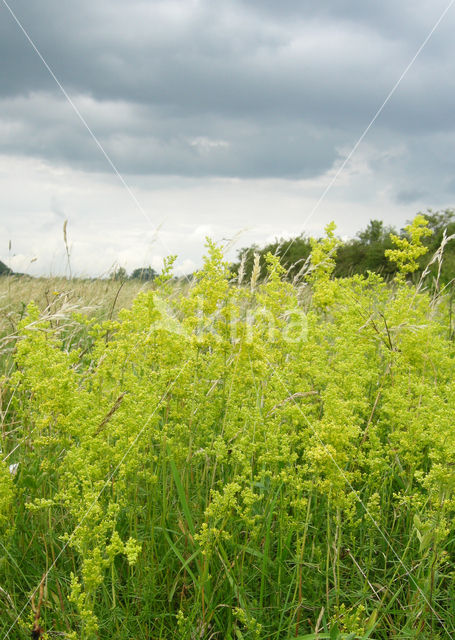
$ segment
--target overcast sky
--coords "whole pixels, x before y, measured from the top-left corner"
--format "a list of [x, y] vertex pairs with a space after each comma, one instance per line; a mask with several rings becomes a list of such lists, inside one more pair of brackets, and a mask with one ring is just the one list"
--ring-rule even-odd
[[349, 237], [375, 217], [400, 227], [419, 210], [453, 207], [455, 196], [455, 7], [450, 9], [329, 191], [314, 209], [343, 162], [447, 6], [449, 0], [122, 0], [95, 0], [7, 0], [10, 7], [75, 106], [70, 104], [4, 3], [0, 0], [0, 258], [17, 270], [46, 275], [65, 272], [62, 226], [67, 218], [73, 270], [81, 275], [101, 275], [117, 263], [129, 270], [148, 264], [158, 268], [164, 255], [178, 253], [178, 272], [189, 272], [199, 265], [207, 235], [219, 240], [237, 237], [237, 248], [303, 232], [317, 236], [329, 220], [336, 221], [340, 235]]

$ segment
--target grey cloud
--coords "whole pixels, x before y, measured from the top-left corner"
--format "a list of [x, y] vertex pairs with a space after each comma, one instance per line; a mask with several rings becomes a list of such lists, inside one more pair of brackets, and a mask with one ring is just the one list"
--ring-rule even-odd
[[417, 32], [417, 37], [422, 34], [427, 35], [430, 26], [436, 21], [448, 4], [442, 1], [432, 2], [425, 0], [417, 3], [412, 0], [403, 0], [398, 3], [394, 0], [371, 0], [367, 2], [356, 2], [352, 0], [326, 0], [317, 3], [312, 0], [282, 0], [278, 3], [273, 0], [237, 0], [238, 4], [250, 11], [256, 11], [268, 14], [276, 20], [303, 21], [311, 20], [334, 21], [342, 27], [346, 22], [369, 28], [376, 32], [381, 30], [390, 40]]
[[408, 204], [420, 201], [426, 195], [425, 192], [418, 188], [414, 188], [410, 187], [410, 188], [400, 190], [396, 195], [396, 199], [398, 203], [403, 204]]
[[455, 194], [455, 169], [452, 175], [453, 177], [447, 179], [446, 184], [446, 188], [448, 193], [453, 197]]
[[[407, 24], [400, 40], [390, 42], [378, 28], [374, 20], [377, 3], [368, 3], [368, 11], [357, 6], [356, 21], [342, 25], [333, 16], [324, 22], [319, 19], [320, 6], [336, 7], [337, 3], [302, 3], [301, 21], [289, 24], [281, 3], [276, 3], [275, 15], [267, 20], [261, 19], [262, 2], [248, 3], [248, 11], [241, 11], [239, 3], [231, 2], [130, 3], [126, 10], [124, 3], [102, 1], [95, 4], [82, 0], [76, 5], [48, 1], [39, 5], [21, 2], [13, 5], [63, 83], [76, 93], [89, 94], [100, 100], [127, 100], [199, 113], [245, 114], [251, 117], [265, 113], [281, 117], [287, 114], [304, 117], [323, 118], [329, 123], [351, 121], [363, 114], [369, 114], [380, 103], [415, 49], [414, 35]], [[5, 61], [0, 91], [9, 95], [53, 87], [50, 77], [12, 20], [6, 15], [0, 26], [0, 53]], [[369, 29], [365, 28], [360, 19], [366, 12], [370, 18]], [[354, 19], [353, 3], [348, 3], [344, 10]], [[431, 68], [425, 74], [426, 79], [433, 78], [435, 69]], [[174, 14], [164, 7], [174, 7]], [[26, 73], [27, 62], [31, 69]]]
[[[89, 120], [95, 122], [94, 128], [101, 143], [121, 172], [140, 174], [162, 174], [261, 177], [308, 177], [318, 175], [329, 169], [337, 155], [336, 144], [343, 141], [342, 133], [331, 132], [329, 137], [325, 131], [296, 120], [291, 124], [270, 121], [264, 128], [246, 120], [223, 119], [212, 117], [203, 122], [194, 117], [183, 118], [166, 114], [162, 109], [149, 110], [137, 109], [116, 103], [101, 106], [93, 101], [83, 101]], [[64, 100], [51, 98], [45, 94], [35, 94], [26, 99], [0, 100], [3, 123], [0, 129], [4, 153], [43, 156], [53, 161], [101, 172], [109, 167], [84, 126], [75, 119], [75, 114]], [[103, 110], [110, 114], [103, 123]]]
[[[306, 178], [324, 173], [339, 159], [339, 149], [353, 145], [441, 12], [444, 3], [375, 1], [366, 3], [336, 0], [315, 3], [308, 0], [222, 0], [216, 3], [200, 0], [133, 2], [126, 4], [118, 0], [70, 3], [52, 0], [37, 3], [15, 0], [13, 8], [122, 173]], [[69, 105], [65, 105], [52, 79], [4, 7], [0, 3], [0, 153], [33, 155], [90, 171], [110, 170]], [[455, 101], [454, 45], [448, 28], [454, 26], [455, 18], [451, 12], [368, 134], [368, 141], [380, 148], [385, 138], [401, 140], [407, 149], [415, 139], [442, 132], [453, 132]], [[438, 169], [452, 163], [438, 159]]]

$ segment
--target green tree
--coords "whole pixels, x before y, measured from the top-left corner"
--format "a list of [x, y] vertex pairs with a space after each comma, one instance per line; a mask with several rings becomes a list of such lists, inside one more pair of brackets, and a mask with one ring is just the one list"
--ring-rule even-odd
[[11, 269], [6, 265], [2, 262], [0, 260], [0, 275], [10, 275], [13, 273]]
[[370, 245], [381, 242], [389, 235], [390, 231], [384, 227], [383, 221], [378, 220], [374, 219], [369, 222], [368, 226], [364, 230], [360, 231], [357, 235], [360, 241], [365, 244]]
[[260, 257], [261, 270], [260, 279], [266, 276], [266, 257], [269, 253], [280, 258], [280, 263], [286, 271], [288, 278], [292, 280], [300, 271], [304, 263], [309, 257], [311, 253], [311, 240], [303, 234], [301, 235], [292, 239], [277, 239], [272, 243], [268, 244], [262, 248], [255, 244], [249, 247], [241, 249], [238, 253], [238, 262], [232, 265], [232, 270], [235, 275], [239, 274], [240, 265], [243, 264], [244, 280], [250, 280], [254, 262], [254, 257], [257, 253]]
[[112, 279], [122, 281], [126, 280], [128, 277], [126, 270], [122, 267], [117, 267], [112, 271], [111, 276]]
[[135, 269], [131, 275], [131, 279], [139, 279], [143, 281], [150, 281], [155, 279], [158, 275], [156, 271], [152, 267], [148, 266], [149, 267], [144, 267]]

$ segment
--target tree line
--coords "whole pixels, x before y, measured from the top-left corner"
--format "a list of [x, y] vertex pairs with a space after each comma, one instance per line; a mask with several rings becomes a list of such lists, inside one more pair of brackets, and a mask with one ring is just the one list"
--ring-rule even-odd
[[[382, 221], [373, 219], [369, 222], [365, 229], [358, 232], [355, 237], [345, 242], [340, 242], [334, 257], [336, 264], [334, 272], [335, 277], [347, 277], [357, 274], [365, 275], [369, 271], [378, 273], [388, 280], [396, 274], [397, 266], [386, 258], [385, 252], [393, 248], [392, 234], [406, 239], [407, 232], [403, 229], [398, 231], [392, 226], [385, 225]], [[292, 281], [304, 269], [312, 250], [312, 239], [304, 234], [290, 239], [278, 239], [262, 248], [255, 244], [249, 247], [243, 248], [238, 252], [237, 260], [233, 265], [234, 274], [241, 270], [245, 280], [251, 277], [255, 263], [260, 270], [260, 277], [265, 275], [266, 266], [265, 256], [270, 253], [279, 257], [282, 265], [286, 270], [288, 278]], [[430, 209], [424, 215], [428, 222], [428, 227], [432, 233], [423, 240], [428, 249], [427, 255], [420, 260], [419, 267], [414, 277], [419, 278], [431, 258], [441, 245], [444, 235], [448, 237], [455, 233], [455, 210], [447, 209], [434, 212]], [[455, 277], [455, 242], [449, 242], [445, 248], [439, 281], [447, 283]], [[440, 265], [436, 262], [428, 268], [430, 274], [436, 275]]]
[[129, 276], [124, 267], [119, 267], [112, 272], [111, 275], [112, 279], [124, 281], [128, 279], [146, 281], [152, 281], [159, 275], [152, 267], [148, 266], [135, 269]]

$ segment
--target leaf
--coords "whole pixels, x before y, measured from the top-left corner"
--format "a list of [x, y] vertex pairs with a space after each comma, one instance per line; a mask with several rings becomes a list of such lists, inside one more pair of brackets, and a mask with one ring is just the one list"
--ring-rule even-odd
[[194, 524], [189, 506], [186, 497], [185, 491], [177, 468], [168, 448], [169, 457], [169, 461], [173, 477], [177, 490], [179, 498], [188, 526], [190, 533], [194, 538], [195, 530]]
[[336, 622], [332, 628], [331, 628], [329, 637], [330, 639], [331, 640], [338, 640], [338, 639], [340, 635], [339, 628], [337, 623]]

